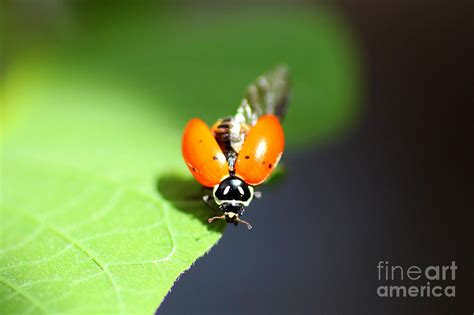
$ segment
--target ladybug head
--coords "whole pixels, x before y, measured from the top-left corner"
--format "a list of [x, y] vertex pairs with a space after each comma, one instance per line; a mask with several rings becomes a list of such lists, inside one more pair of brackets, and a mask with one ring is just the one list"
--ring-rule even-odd
[[244, 207], [248, 206], [253, 198], [254, 192], [253, 187], [244, 182], [243, 180], [234, 175], [231, 175], [222, 180], [220, 184], [215, 186], [213, 191], [213, 195], [214, 199], [219, 206], [221, 210], [234, 212], [242, 215]]
[[249, 185], [239, 178], [233, 175], [232, 175], [222, 180], [220, 184], [214, 187], [213, 194], [214, 199], [219, 208], [223, 213], [223, 215], [209, 219], [209, 223], [216, 219], [223, 219], [230, 223], [238, 224], [239, 223], [245, 223], [250, 230], [251, 225], [247, 222], [240, 219], [245, 209], [250, 203], [253, 198], [254, 192], [253, 187]]

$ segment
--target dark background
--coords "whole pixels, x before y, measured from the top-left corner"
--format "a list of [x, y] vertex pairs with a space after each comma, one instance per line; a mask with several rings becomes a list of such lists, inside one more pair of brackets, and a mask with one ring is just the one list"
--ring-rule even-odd
[[[229, 226], [219, 244], [179, 279], [159, 310], [159, 314], [309, 314], [473, 314], [474, 308], [473, 199], [473, 158], [472, 151], [474, 130], [473, 91], [474, 84], [473, 1], [368, 1], [342, 0], [323, 3], [344, 16], [356, 35], [364, 59], [365, 93], [361, 118], [352, 128], [329, 143], [311, 149], [307, 153], [299, 154], [286, 150], [284, 159], [288, 172], [284, 181], [276, 186], [263, 188], [264, 198], [256, 202], [245, 214], [254, 227], [252, 231]], [[448, 265], [453, 260], [457, 262], [456, 298], [381, 298], [377, 296], [377, 262], [381, 260], [406, 267], [413, 265]]]

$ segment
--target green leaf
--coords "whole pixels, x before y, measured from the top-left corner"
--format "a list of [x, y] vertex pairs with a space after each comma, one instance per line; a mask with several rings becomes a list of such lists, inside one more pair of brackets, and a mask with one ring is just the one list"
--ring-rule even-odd
[[[221, 237], [222, 224], [212, 225], [205, 223], [206, 218], [214, 214], [200, 203], [199, 195], [189, 197], [189, 192], [199, 192], [198, 185], [190, 187], [178, 176], [186, 173], [180, 154], [180, 134], [167, 123], [168, 117], [161, 112], [144, 110], [146, 101], [141, 99], [141, 106], [135, 106], [140, 99], [117, 90], [96, 89], [93, 82], [82, 82], [78, 79], [62, 82], [61, 78], [30, 72], [35, 67], [29, 64], [28, 71], [12, 73], [5, 89], [9, 108], [28, 108], [7, 132], [2, 152], [2, 254], [0, 260], [0, 307], [3, 314], [31, 313], [148, 314], [153, 313], [178, 276]], [[164, 198], [160, 190], [174, 190], [176, 200]], [[18, 93], [26, 83], [28, 88], [28, 94]], [[167, 180], [165, 189], [161, 187], [160, 180]]]
[[34, 313], [59, 314], [152, 314], [160, 304], [178, 276], [218, 241], [226, 223], [207, 224], [206, 219], [214, 214], [199, 201], [203, 192], [187, 171], [180, 154], [181, 131], [186, 121], [193, 116], [203, 117], [209, 123], [221, 116], [232, 114], [243, 96], [246, 86], [265, 70], [280, 62], [289, 64], [294, 80], [294, 95], [285, 124], [289, 145], [315, 143], [346, 127], [353, 120], [358, 92], [355, 80], [357, 72], [353, 48], [342, 25], [329, 14], [309, 12], [288, 12], [276, 14], [263, 12], [249, 14], [237, 13], [224, 18], [205, 16], [197, 20], [182, 17], [158, 19], [149, 16], [120, 23], [82, 25], [73, 37], [46, 43], [22, 56], [13, 56], [2, 90], [7, 106], [2, 121], [7, 127], [1, 137], [1, 188], [2, 248], [0, 260], [0, 308], [4, 314]]

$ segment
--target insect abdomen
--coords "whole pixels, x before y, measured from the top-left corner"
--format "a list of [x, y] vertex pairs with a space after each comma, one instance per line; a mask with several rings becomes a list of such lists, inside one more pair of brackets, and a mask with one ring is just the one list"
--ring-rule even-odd
[[228, 158], [230, 153], [233, 151], [232, 147], [231, 138], [231, 134], [232, 122], [231, 118], [227, 118], [220, 120], [214, 125], [213, 130], [214, 136], [221, 149], [226, 157], [227, 158]]

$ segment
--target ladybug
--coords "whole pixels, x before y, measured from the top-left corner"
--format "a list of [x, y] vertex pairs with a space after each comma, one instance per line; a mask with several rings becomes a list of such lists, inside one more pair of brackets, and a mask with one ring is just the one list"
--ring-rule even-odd
[[251, 84], [235, 115], [220, 119], [210, 128], [201, 119], [195, 118], [191, 119], [185, 128], [182, 140], [182, 153], [186, 164], [194, 177], [202, 186], [212, 189], [212, 193], [203, 197], [203, 201], [210, 205], [218, 208], [222, 214], [208, 219], [209, 223], [219, 218], [233, 224], [244, 223], [250, 230], [252, 226], [241, 218], [245, 210], [254, 198], [260, 198], [262, 194], [253, 188], [261, 184], [269, 177], [280, 161], [284, 148], [284, 134], [281, 124], [289, 102], [290, 84], [288, 69], [284, 66], [279, 66], [257, 78], [255, 83]]

